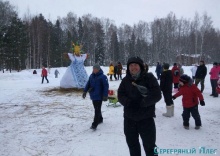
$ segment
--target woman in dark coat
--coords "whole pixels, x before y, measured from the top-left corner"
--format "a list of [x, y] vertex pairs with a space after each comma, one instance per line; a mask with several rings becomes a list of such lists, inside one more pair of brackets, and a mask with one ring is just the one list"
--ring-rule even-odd
[[169, 64], [165, 63], [163, 66], [163, 70], [164, 69], [161, 75], [160, 87], [163, 94], [166, 105], [166, 108], [167, 112], [162, 114], [164, 115], [162, 116], [170, 117], [174, 116], [174, 104], [172, 98], [172, 88], [173, 78], [171, 70], [169, 70]]
[[122, 81], [122, 70], [123, 68], [121, 63], [119, 62], [118, 61], [117, 70], [117, 78], [119, 81], [119, 77]]

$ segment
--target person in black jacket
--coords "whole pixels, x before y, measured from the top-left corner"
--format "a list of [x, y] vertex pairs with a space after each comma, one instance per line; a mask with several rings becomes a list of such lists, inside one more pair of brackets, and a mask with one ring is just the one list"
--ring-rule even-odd
[[201, 90], [199, 91], [203, 92], [204, 88], [204, 84], [205, 78], [207, 74], [207, 68], [204, 63], [204, 61], [200, 61], [200, 66], [198, 66], [195, 76], [195, 84], [197, 87], [200, 82], [201, 86]]
[[[127, 71], [126, 75], [123, 79], [118, 89], [118, 99], [120, 103], [124, 106], [124, 132], [131, 156], [141, 156], [141, 152], [139, 140], [139, 134], [143, 142], [143, 146], [147, 156], [153, 156], [157, 155], [154, 150], [156, 146], [155, 141], [156, 143], [156, 129], [154, 120], [155, 114], [155, 105], [161, 98], [161, 90], [156, 78], [154, 77], [152, 73], [146, 73], [142, 59], [138, 57], [130, 57], [127, 63]], [[140, 85], [142, 89], [145, 88], [143, 93], [139, 87]]]
[[166, 117], [170, 117], [174, 116], [174, 104], [172, 98], [172, 91], [173, 77], [172, 72], [173, 71], [169, 70], [169, 64], [167, 63], [166, 62], [163, 66], [163, 71], [161, 75], [160, 87], [163, 94], [166, 105], [166, 108], [167, 112], [162, 114]]

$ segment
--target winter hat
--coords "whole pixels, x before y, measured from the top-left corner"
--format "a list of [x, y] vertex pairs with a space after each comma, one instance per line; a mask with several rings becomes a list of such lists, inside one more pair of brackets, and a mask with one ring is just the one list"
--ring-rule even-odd
[[188, 75], [184, 74], [179, 78], [179, 81], [183, 82], [185, 84], [189, 82], [190, 81], [190, 77]]
[[[139, 64], [141, 70], [144, 70], [144, 64], [143, 64], [143, 60], [141, 58], [138, 57], [132, 57], [128, 59], [128, 62], [127, 62], [127, 69], [129, 69], [129, 66], [131, 63], [136, 63]], [[127, 71], [129, 71], [127, 70]]]
[[167, 70], [168, 68], [169, 70], [169, 64], [168, 63], [164, 63], [163, 68]]
[[177, 63], [174, 63], [173, 66], [177, 66]]
[[93, 68], [100, 70], [101, 69], [99, 64], [95, 64], [94, 66], [93, 64]]
[[205, 63], [202, 59], [200, 62], [204, 64], [205, 64]]
[[217, 66], [219, 64], [216, 62], [214, 62], [213, 65]]

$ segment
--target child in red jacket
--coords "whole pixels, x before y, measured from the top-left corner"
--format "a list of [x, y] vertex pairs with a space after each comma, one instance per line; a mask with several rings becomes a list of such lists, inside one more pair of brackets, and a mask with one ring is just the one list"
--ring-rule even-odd
[[200, 115], [198, 109], [198, 105], [199, 103], [198, 98], [199, 98], [201, 107], [202, 106], [205, 106], [205, 104], [203, 96], [200, 91], [195, 84], [192, 84], [192, 82], [191, 78], [187, 75], [182, 75], [179, 80], [179, 85], [180, 87], [179, 92], [172, 96], [174, 100], [175, 99], [182, 95], [183, 97], [182, 99], [183, 111], [182, 115], [183, 119], [183, 125], [185, 129], [189, 129], [189, 126], [190, 112], [195, 121], [195, 129], [200, 129], [201, 125], [201, 120]]

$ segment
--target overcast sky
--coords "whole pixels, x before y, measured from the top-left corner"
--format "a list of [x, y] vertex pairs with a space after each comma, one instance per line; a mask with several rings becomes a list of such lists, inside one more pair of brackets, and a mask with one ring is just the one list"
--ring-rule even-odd
[[212, 18], [214, 27], [220, 28], [220, 0], [9, 0], [10, 4], [16, 6], [20, 17], [24, 17], [23, 16], [29, 8], [31, 15], [36, 15], [42, 13], [46, 19], [49, 19], [53, 21], [57, 19], [57, 17], [66, 17], [68, 12], [73, 12], [79, 17], [86, 14], [92, 14], [94, 17], [103, 18], [101, 17], [108, 18], [115, 21], [115, 24], [119, 26], [123, 23], [131, 25], [138, 23], [140, 20], [144, 21], [149, 22], [153, 21], [155, 17], [161, 18], [165, 17], [171, 12], [175, 13], [175, 14], [179, 20], [182, 17], [189, 19], [193, 19], [196, 11], [201, 17], [205, 11]]

